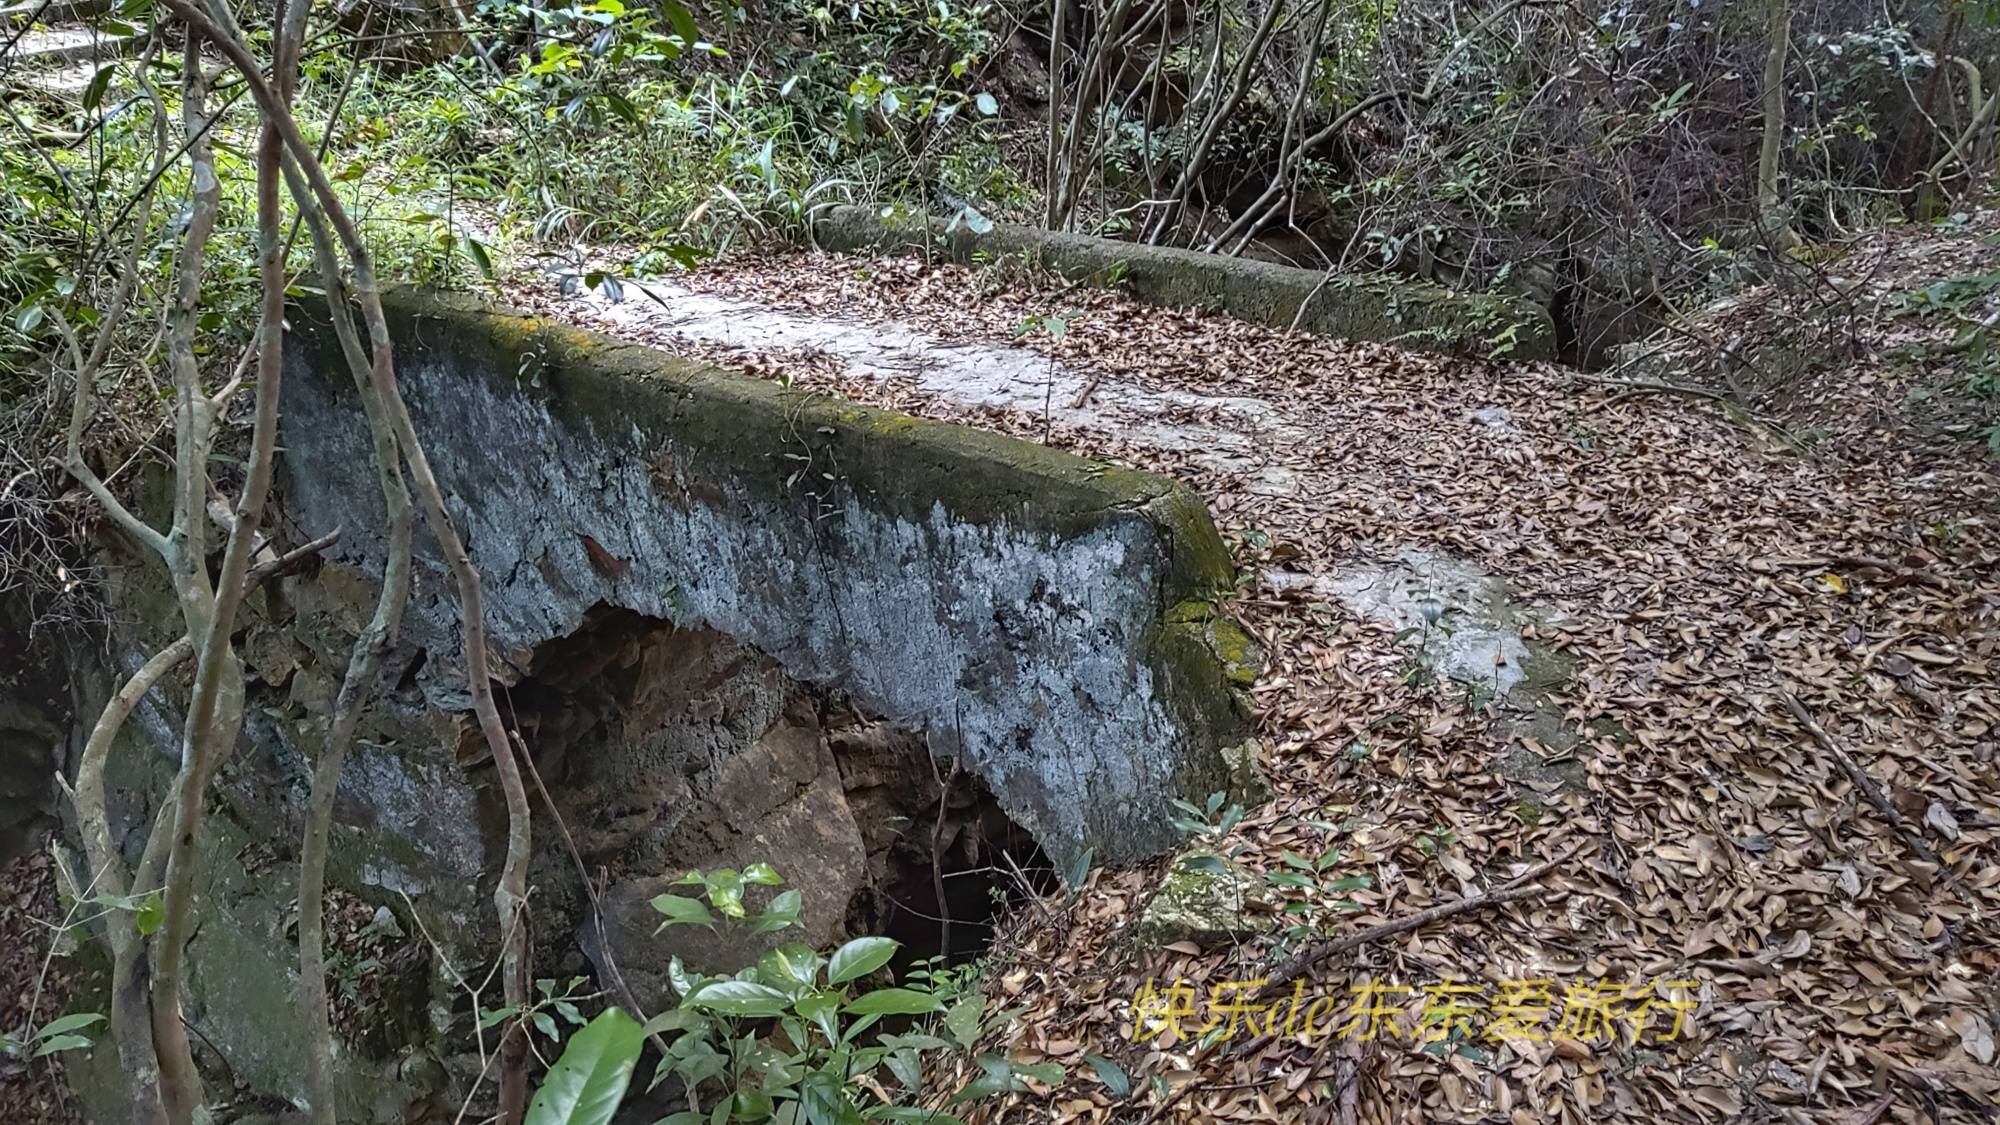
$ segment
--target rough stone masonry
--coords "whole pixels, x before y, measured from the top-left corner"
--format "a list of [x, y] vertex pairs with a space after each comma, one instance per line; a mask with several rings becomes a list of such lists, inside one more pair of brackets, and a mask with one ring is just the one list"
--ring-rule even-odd
[[[488, 589], [488, 624], [502, 657], [522, 669], [533, 646], [575, 632], [589, 611], [606, 606], [717, 632], [772, 657], [797, 681], [846, 693], [873, 715], [916, 731], [984, 779], [1005, 810], [1059, 859], [1093, 846], [1100, 859], [1134, 859], [1170, 845], [1169, 801], [1227, 787], [1226, 749], [1246, 736], [1245, 687], [1256, 659], [1248, 641], [1214, 606], [1232, 576], [1228, 556], [1199, 498], [1170, 479], [1070, 456], [1012, 438], [793, 392], [772, 382], [721, 373], [647, 348], [490, 310], [471, 300], [407, 295], [391, 301], [400, 378]], [[383, 522], [357, 407], [330, 333], [302, 316], [290, 336], [285, 412], [287, 514], [306, 535], [345, 527], [337, 554], [373, 571]], [[456, 634], [441, 563], [419, 553], [419, 592], [408, 626], [412, 642], [447, 653]]]
[[[716, 972], [755, 949], [706, 950], [688, 935], [658, 933], [647, 899], [686, 868], [772, 863], [805, 894], [802, 940], [835, 941], [880, 890], [895, 856], [939, 845], [932, 824], [1000, 812], [1061, 865], [1091, 847], [1100, 861], [1139, 858], [1171, 847], [1170, 802], [1233, 787], [1257, 653], [1216, 604], [1233, 579], [1229, 557], [1198, 497], [1176, 482], [988, 433], [834, 401], [492, 309], [473, 299], [404, 294], [390, 298], [400, 382], [481, 575], [503, 709], [523, 734], [584, 863], [603, 875], [603, 933], [596, 932], [557, 830], [538, 830], [534, 869], [538, 971], [585, 974], [615, 950], [626, 986], [651, 996], [671, 955]], [[380, 582], [383, 519], [357, 400], [322, 310], [299, 306], [289, 316], [279, 486], [270, 528], [281, 546], [341, 528], [340, 540], [309, 572], [268, 584], [245, 608], [240, 644], [249, 680], [244, 734], [214, 788], [186, 1017], [248, 1096], [293, 1105], [304, 1095], [304, 1059], [295, 1023], [296, 951], [288, 922], [310, 770], [350, 646]], [[506, 835], [505, 818], [467, 713], [452, 587], [432, 544], [420, 537], [413, 604], [340, 786], [330, 867], [332, 955], [364, 1026], [336, 1007], [344, 1113], [378, 1123], [450, 1119], [480, 1064], [449, 1014], [463, 997], [453, 973], [490, 953], [488, 896]], [[117, 682], [179, 629], [158, 574], [109, 537], [98, 549], [109, 628], [69, 644], [0, 645], [0, 727], [16, 735], [0, 745], [0, 829], [10, 834], [61, 809], [49, 778], [73, 770], [89, 724]], [[175, 765], [184, 687], [149, 698], [122, 733], [108, 769], [115, 833], [136, 847]], [[120, 1117], [113, 1050], [75, 1061], [69, 1075], [95, 1118]], [[980, 783], [940, 784], [926, 768], [947, 757]]]

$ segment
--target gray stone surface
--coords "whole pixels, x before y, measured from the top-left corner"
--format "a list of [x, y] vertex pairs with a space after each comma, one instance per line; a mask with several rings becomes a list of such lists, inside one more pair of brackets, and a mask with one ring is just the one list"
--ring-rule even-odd
[[1143, 946], [1154, 948], [1181, 941], [1208, 947], [1255, 937], [1273, 928], [1275, 911], [1264, 879], [1234, 860], [1216, 854], [1212, 849], [1197, 846], [1181, 852], [1169, 866], [1156, 893], [1144, 905], [1133, 934]]
[[1195, 306], [1250, 321], [1340, 337], [1389, 342], [1417, 350], [1484, 356], [1512, 329], [1511, 359], [1549, 359], [1556, 349], [1553, 321], [1546, 309], [1524, 298], [1495, 294], [1462, 293], [1421, 282], [1330, 276], [1324, 272], [1227, 256], [997, 223], [983, 233], [936, 218], [883, 218], [877, 208], [849, 205], [829, 209], [817, 217], [812, 232], [817, 244], [831, 250], [936, 253], [965, 264], [1019, 256], [1080, 284], [1115, 284], [1143, 301], [1172, 307]]
[[[491, 312], [469, 302], [406, 298], [395, 309], [401, 379], [482, 574], [494, 644], [518, 669], [533, 646], [574, 631], [590, 609], [604, 604], [686, 625], [706, 626], [768, 654], [800, 681], [847, 692], [874, 715], [928, 734], [982, 776], [1008, 813], [1060, 857], [1094, 845], [1103, 859], [1140, 857], [1172, 842], [1163, 813], [1172, 797], [1207, 794], [1227, 776], [1220, 750], [1242, 739], [1244, 716], [1218, 647], [1211, 599], [1230, 576], [1227, 556], [1198, 498], [1164, 477], [1101, 467], [1015, 439], [806, 396], [600, 337]], [[328, 363], [330, 336], [302, 318], [288, 345], [286, 485], [290, 515], [309, 533], [344, 526], [339, 557], [366, 560], [376, 551], [377, 501], [345, 372]], [[414, 643], [448, 652], [455, 630], [439, 564], [426, 556], [408, 629]]]
[[1006, 409], [1062, 425], [1108, 428], [1155, 448], [1181, 453], [1220, 473], [1245, 476], [1247, 490], [1264, 495], [1284, 495], [1296, 489], [1296, 473], [1272, 460], [1270, 448], [1307, 440], [1259, 399], [1146, 388], [1113, 378], [1099, 378], [1084, 404], [1074, 405], [1090, 379], [1068, 366], [1030, 351], [977, 340], [948, 340], [900, 323], [867, 324], [775, 309], [749, 301], [697, 292], [663, 279], [622, 282], [618, 301], [594, 290], [583, 296], [614, 330], [663, 328], [685, 338], [754, 351], [805, 349], [840, 357], [850, 374], [875, 380], [906, 379], [924, 393], [971, 406]]
[[1523, 627], [1541, 617], [1542, 613], [1516, 600], [1506, 584], [1463, 557], [1407, 546], [1383, 561], [1358, 558], [1345, 561], [1331, 578], [1319, 581], [1318, 587], [1362, 617], [1408, 632], [1407, 642], [1440, 678], [1477, 686], [1496, 696], [1507, 696], [1527, 682], [1538, 667], [1538, 655], [1523, 636]]

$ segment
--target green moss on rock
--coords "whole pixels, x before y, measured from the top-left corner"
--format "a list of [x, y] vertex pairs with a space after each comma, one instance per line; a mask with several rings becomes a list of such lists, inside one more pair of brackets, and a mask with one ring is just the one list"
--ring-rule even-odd
[[1264, 880], [1243, 865], [1201, 846], [1178, 853], [1167, 868], [1160, 886], [1144, 908], [1134, 928], [1134, 936], [1143, 948], [1157, 948], [1177, 942], [1189, 942], [1206, 947], [1247, 939], [1273, 929], [1274, 923]]

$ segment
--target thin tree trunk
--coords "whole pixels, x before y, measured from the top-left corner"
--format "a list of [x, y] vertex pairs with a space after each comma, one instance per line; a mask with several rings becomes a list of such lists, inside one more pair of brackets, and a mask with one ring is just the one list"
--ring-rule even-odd
[[[290, 113], [239, 37], [225, 32], [189, 0], [161, 0], [166, 7], [203, 35], [236, 67], [246, 87], [286, 146], [353, 266], [354, 289], [367, 325], [372, 358], [371, 377], [407, 464], [419, 508], [451, 574], [458, 593], [465, 673], [473, 710], [500, 779], [510, 819], [505, 861], [493, 895], [502, 940], [501, 973], [506, 1002], [523, 1013], [530, 1007], [526, 897], [532, 826], [524, 782], [493, 697], [480, 580], [460, 537], [396, 382], [389, 331], [368, 249]], [[516, 1020], [503, 1040], [498, 1119], [501, 1125], [517, 1125], [526, 1109], [526, 1040]]]
[[[133, 891], [124, 864], [111, 837], [103, 771], [117, 737], [133, 710], [162, 678], [193, 655], [193, 641], [183, 636], [152, 657], [115, 692], [94, 724], [78, 764], [73, 799], [85, 855], [95, 881], [109, 897], [124, 898]], [[159, 1064], [151, 1032], [143, 943], [129, 915], [119, 912], [106, 917], [106, 931], [112, 951], [111, 1030], [136, 1125], [164, 1125], [167, 1119], [159, 1088]]]
[[1771, 40], [1767, 51], [1762, 79], [1763, 131], [1757, 173], [1757, 202], [1759, 219], [1774, 242], [1781, 247], [1790, 246], [1792, 238], [1789, 222], [1784, 216], [1778, 181], [1785, 121], [1785, 73], [1788, 54], [1792, 13], [1790, 0], [1771, 0], [1773, 7]]
[[362, 352], [326, 223], [294, 163], [287, 162], [287, 178], [307, 217], [319, 274], [328, 298], [335, 330], [368, 422], [390, 531], [382, 587], [372, 619], [357, 638], [315, 770], [301, 852], [298, 908], [302, 996], [309, 1031], [308, 1056], [313, 1120], [316, 1125], [332, 1125], [337, 1119], [333, 1038], [324, 962], [324, 876], [338, 782], [361, 714], [373, 692], [384, 653], [398, 633], [410, 591], [413, 513], [392, 430], [370, 377], [372, 365]]
[[1058, 224], [1060, 200], [1056, 184], [1067, 179], [1067, 175], [1057, 167], [1062, 118], [1065, 17], [1068, 0], [1051, 0], [1051, 32], [1048, 71], [1049, 80], [1048, 115], [1044, 168], [1045, 188], [1045, 226], [1051, 229], [1062, 229]]
[[[1286, 6], [1286, 0], [1268, 0], [1269, 5], [1232, 73], [1222, 98], [1205, 117], [1195, 143], [1169, 196], [1166, 208], [1156, 218], [1147, 238], [1148, 243], [1158, 244], [1176, 224], [1184, 211], [1189, 194], [1205, 171], [1214, 146], [1246, 96], [1260, 64], [1265, 46]], [[1224, 31], [1219, 25], [1217, 33], [1219, 40]]]

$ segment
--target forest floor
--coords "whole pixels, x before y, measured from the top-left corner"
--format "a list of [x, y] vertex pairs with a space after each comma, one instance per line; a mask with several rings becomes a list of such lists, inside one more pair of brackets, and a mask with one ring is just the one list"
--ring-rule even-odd
[[[39, 1028], [70, 1011], [73, 971], [63, 960], [48, 955], [52, 945], [60, 944], [56, 931], [69, 919], [58, 893], [52, 858], [46, 853], [30, 853], [0, 867], [0, 1030]], [[24, 1060], [0, 1056], [0, 1122], [70, 1125], [81, 1120], [79, 1107], [65, 1080], [62, 1053]]]
[[[1981, 234], [1949, 245], [1899, 237], [1883, 242], [1830, 346], [1816, 337], [1771, 343], [1826, 359], [1789, 395], [1752, 399], [1774, 426], [1745, 426], [1702, 397], [1621, 388], [1556, 366], [1452, 359], [1283, 332], [1001, 271], [800, 253], [736, 257], [613, 303], [537, 275], [506, 287], [513, 303], [798, 386], [992, 429], [1179, 476], [1203, 492], [1248, 577], [1231, 608], [1263, 644], [1258, 752], [1274, 793], [1218, 843], [1263, 878], [1273, 913], [1336, 936], [1409, 916], [1554, 861], [1531, 895], [1377, 941], [1323, 962], [1300, 996], [1324, 1035], [1258, 1034], [1269, 1013], [1237, 985], [1266, 978], [1302, 936], [1274, 931], [1148, 947], [1132, 935], [1168, 864], [1094, 872], [1083, 895], [1019, 910], [993, 951], [992, 987], [1018, 1014], [991, 1050], [1064, 1064], [1067, 1080], [979, 1111], [991, 1120], [1168, 1121], [1992, 1121], [2000, 1095], [1994, 1043], [2000, 969], [2000, 474], [1938, 389], [1965, 377], [1956, 328], [1991, 316], [2000, 268]], [[1, 874], [0, 1026], [14, 1026], [34, 994], [56, 900], [37, 856]], [[63, 1121], [75, 1112], [44, 1062], [0, 1071], [0, 1120]], [[1706, 325], [1729, 337], [1812, 320], [1811, 298], [1750, 291]], [[1435, 637], [1354, 594], [1389, 574], [1436, 591]], [[1786, 704], [1787, 695], [1882, 789], [1901, 833]], [[1560, 654], [1561, 678], [1527, 699], [1514, 640]], [[1503, 588], [1512, 634], [1495, 634], [1458, 598]], [[1149, 984], [1187, 1010], [1140, 1021], [1134, 1003]], [[1952, 280], [1928, 302], [1912, 313], [1907, 295]], [[1698, 365], [1683, 348], [1664, 373]]]
[[[1809, 444], [1743, 426], [1700, 397], [1624, 389], [1551, 365], [1452, 359], [1299, 335], [997, 271], [797, 253], [724, 261], [616, 304], [537, 277], [508, 287], [508, 298], [549, 315], [832, 394], [1007, 432], [1178, 476], [1201, 490], [1248, 576], [1231, 608], [1264, 646], [1258, 755], [1274, 791], [1222, 840], [1297, 920], [1339, 935], [1446, 903], [1553, 860], [1534, 893], [1328, 958], [1301, 994], [1324, 1035], [1257, 1034], [1271, 1010], [1246, 1001], [1301, 934], [1145, 948], [1131, 932], [1166, 867], [1097, 871], [1077, 899], [1023, 911], [995, 948], [993, 985], [1020, 1012], [994, 1050], [1066, 1065], [1066, 1083], [1016, 1095], [988, 1119], [1112, 1121], [1990, 1121], [2000, 1098], [1993, 1020], [2000, 1007], [2000, 762], [2000, 475], [1976, 442], [1905, 421], [1901, 388], [1816, 383]], [[1523, 715], [1499, 645], [1493, 682], [1440, 663], [1428, 633], [1340, 594], [1395, 567], [1487, 576], [1523, 607], [1522, 639], [1559, 654], [1565, 675]], [[1871, 804], [1840, 755], [1871, 775], [1895, 819]], [[1134, 1004], [1149, 983], [1169, 1009]]]

